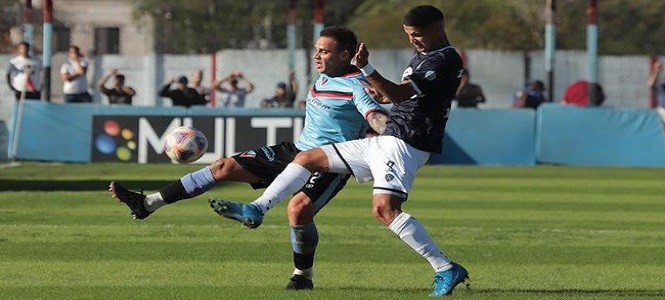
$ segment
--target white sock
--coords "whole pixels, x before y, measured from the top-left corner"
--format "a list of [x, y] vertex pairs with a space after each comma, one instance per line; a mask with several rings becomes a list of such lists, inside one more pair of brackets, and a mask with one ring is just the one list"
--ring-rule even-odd
[[395, 218], [389, 227], [401, 239], [419, 254], [429, 261], [436, 273], [437, 272], [444, 271], [451, 268], [452, 266], [450, 259], [436, 246], [435, 242], [431, 239], [426, 230], [416, 219], [412, 218], [410, 214], [403, 212]]
[[289, 163], [286, 167], [265, 190], [261, 196], [252, 203], [259, 207], [264, 214], [271, 208], [277, 205], [284, 198], [295, 193], [303, 187], [311, 175], [311, 172], [302, 166], [294, 163]]
[[297, 268], [295, 268], [293, 272], [293, 275], [300, 275], [306, 277], [307, 279], [312, 280], [313, 276], [313, 268], [309, 268], [304, 270], [301, 270]]
[[159, 192], [158, 192], [151, 194], [147, 195], [144, 201], [145, 207], [148, 211], [154, 212], [155, 211], [159, 208], [166, 205], [167, 204], [164, 200], [162, 196]]

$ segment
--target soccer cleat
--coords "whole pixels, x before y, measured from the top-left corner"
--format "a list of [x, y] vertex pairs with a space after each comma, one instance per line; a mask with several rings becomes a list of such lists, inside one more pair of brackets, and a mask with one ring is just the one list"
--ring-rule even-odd
[[116, 182], [111, 182], [109, 186], [109, 191], [114, 195], [112, 196], [128, 206], [134, 219], [144, 219], [148, 217], [152, 212], [147, 210], [144, 205], [144, 203], [146, 196], [142, 193], [138, 193], [130, 191], [121, 185]]
[[312, 280], [309, 279], [304, 276], [300, 275], [293, 275], [290, 279], [288, 284], [286, 285], [285, 289], [288, 290], [311, 290], [314, 288]]
[[264, 215], [256, 205], [252, 204], [247, 204], [237, 203], [220, 199], [211, 198], [209, 201], [210, 207], [220, 216], [240, 222], [245, 226], [252, 229], [259, 227], [262, 223]]
[[[446, 295], [451, 295], [455, 287], [459, 284], [463, 282], [468, 279], [468, 272], [465, 268], [460, 265], [456, 263], [452, 262], [453, 267], [445, 271], [438, 272], [435, 276], [433, 284], [434, 290], [429, 296], [432, 297], [440, 297]], [[469, 289], [469, 284], [466, 284], [467, 289]]]

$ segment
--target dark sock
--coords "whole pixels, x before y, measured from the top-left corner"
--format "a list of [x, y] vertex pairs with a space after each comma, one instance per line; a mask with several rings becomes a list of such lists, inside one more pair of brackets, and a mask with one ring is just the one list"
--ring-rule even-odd
[[180, 200], [192, 198], [188, 194], [180, 180], [178, 180], [166, 186], [159, 191], [163, 198], [165, 202], [170, 204], [176, 202]]
[[293, 253], [293, 258], [294, 264], [297, 269], [304, 270], [308, 269], [312, 267], [314, 262], [314, 256], [315, 252], [313, 250], [313, 252], [306, 254], [301, 254], [294, 252]]

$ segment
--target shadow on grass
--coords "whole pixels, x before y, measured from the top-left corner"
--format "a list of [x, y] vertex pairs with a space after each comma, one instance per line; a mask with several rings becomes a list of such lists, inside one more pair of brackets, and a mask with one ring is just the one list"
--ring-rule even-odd
[[[472, 284], [470, 291], [459, 285], [455, 290], [455, 294], [462, 293], [469, 295], [475, 294], [482, 295], [504, 295], [515, 294], [539, 296], [567, 296], [571, 297], [580, 296], [604, 296], [627, 297], [665, 297], [665, 289], [656, 289], [652, 290], [642, 289], [500, 289], [496, 288], [480, 289], [473, 288]], [[343, 286], [345, 287], [327, 288], [324, 289], [347, 291], [351, 290], [364, 291], [388, 292], [405, 293], [430, 293], [432, 289], [416, 288], [371, 288], [352, 286]]]
[[[103, 191], [108, 190], [109, 180], [28, 180], [14, 180], [0, 179], [0, 191]], [[134, 190], [157, 190], [172, 182], [163, 180], [124, 180], [119, 182], [128, 188]]]
[[659, 289], [654, 290], [640, 289], [555, 289], [551, 290], [545, 289], [472, 289], [470, 293], [487, 294], [519, 294], [542, 295], [577, 296], [636, 296], [659, 297], [665, 296], [665, 290]]

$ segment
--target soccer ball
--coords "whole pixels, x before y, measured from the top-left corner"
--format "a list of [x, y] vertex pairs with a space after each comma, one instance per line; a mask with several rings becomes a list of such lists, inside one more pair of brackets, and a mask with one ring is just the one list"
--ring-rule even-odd
[[187, 126], [180, 126], [172, 130], [167, 134], [164, 145], [164, 153], [172, 160], [182, 164], [194, 162], [203, 156], [207, 149], [208, 142], [204, 134], [195, 128]]

